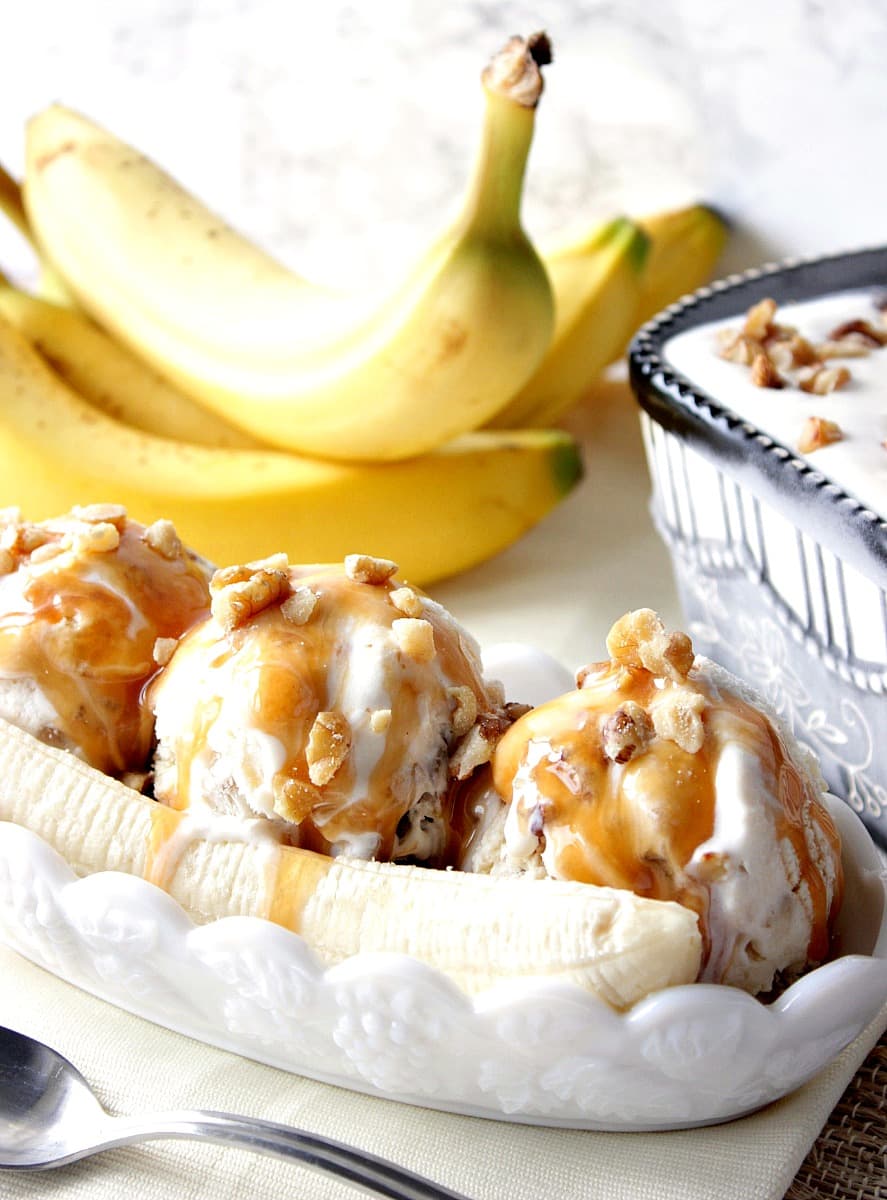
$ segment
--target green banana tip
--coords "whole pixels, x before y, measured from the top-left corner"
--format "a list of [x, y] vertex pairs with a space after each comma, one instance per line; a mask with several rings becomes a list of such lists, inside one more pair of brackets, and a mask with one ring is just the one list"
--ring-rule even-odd
[[559, 495], [563, 496], [570, 492], [581, 480], [584, 475], [584, 464], [579, 446], [574, 440], [566, 434], [553, 445], [551, 453], [551, 463], [552, 475]]
[[620, 216], [615, 218], [602, 228], [598, 236], [599, 244], [612, 243], [619, 252], [624, 254], [630, 265], [637, 274], [641, 273], [646, 263], [653, 240], [636, 221], [624, 216]]

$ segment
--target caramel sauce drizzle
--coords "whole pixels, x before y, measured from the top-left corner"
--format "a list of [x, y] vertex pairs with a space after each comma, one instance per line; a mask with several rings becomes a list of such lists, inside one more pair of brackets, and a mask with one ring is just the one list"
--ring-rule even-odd
[[[274, 777], [275, 790], [284, 788], [297, 810], [283, 840], [326, 855], [342, 836], [379, 835], [375, 858], [390, 858], [394, 849], [398, 823], [414, 799], [416, 771], [410, 752], [415, 737], [429, 717], [433, 701], [446, 705], [445, 688], [457, 685], [472, 687], [481, 708], [487, 705], [484, 683], [460, 634], [440, 611], [427, 605], [422, 615], [434, 629], [436, 656], [430, 665], [419, 664], [400, 654], [386, 659], [384, 687], [390, 699], [391, 721], [385, 733], [360, 735], [380, 738], [380, 753], [364, 790], [359, 787], [352, 753], [329, 782], [320, 788], [310, 781], [305, 748], [317, 712], [339, 709], [350, 668], [350, 648], [366, 628], [368, 637], [404, 615], [389, 601], [389, 593], [401, 583], [361, 584], [348, 579], [339, 567], [294, 569], [293, 584], [312, 588], [318, 599], [309, 621], [299, 626], [287, 620], [276, 603], [251, 618], [247, 623], [227, 633], [208, 620], [184, 638], [171, 664], [149, 689], [149, 702], [154, 708], [164, 687], [175, 688], [179, 670], [189, 670], [191, 653], [218, 666], [235, 659], [240, 685], [250, 692], [250, 723], [283, 746], [283, 762]], [[176, 742], [177, 776], [176, 794], [163, 800], [183, 809], [194, 791], [192, 780], [195, 759], [206, 747], [207, 731], [215, 715], [211, 695], [191, 726]], [[440, 752], [444, 771], [448, 747], [442, 738]]]
[[140, 703], [142, 689], [157, 669], [152, 654], [157, 637], [176, 637], [207, 613], [209, 603], [206, 577], [190, 558], [163, 559], [141, 539], [142, 526], [126, 521], [116, 551], [75, 556], [63, 551], [38, 567], [23, 563], [18, 569], [31, 572], [22, 592], [21, 605], [0, 612], [0, 677], [34, 679], [58, 716], [58, 729], [44, 731], [47, 740], [63, 740], [76, 749], [89, 764], [111, 776], [146, 767], [154, 735], [151, 713]]
[[[777, 839], [788, 839], [797, 854], [803, 884], [809, 889], [813, 914], [809, 959], [820, 962], [828, 953], [829, 910], [826, 885], [808, 850], [803, 823], [810, 812], [839, 861], [837, 833], [828, 811], [805, 791], [809, 787], [789, 758], [777, 732], [764, 715], [737, 697], [719, 691], [698, 675], [682, 684], [706, 695], [703, 719], [706, 735], [701, 749], [693, 755], [667, 739], [657, 738], [643, 751], [621, 766], [604, 756], [599, 729], [604, 719], [628, 699], [648, 708], [665, 684], [646, 671], [605, 665], [578, 690], [531, 711], [504, 734], [493, 757], [492, 782], [505, 803], [511, 803], [522, 776], [529, 774], [538, 803], [534, 811], [519, 812], [521, 831], [537, 830], [551, 874], [555, 877], [630, 890], [642, 896], [678, 902], [698, 912], [707, 960], [712, 936], [708, 918], [711, 892], [718, 866], [711, 863], [712, 876], [686, 870], [695, 852], [715, 832], [715, 775], [723, 733], [740, 742], [761, 765], [763, 793], [775, 798], [774, 828]], [[527, 765], [532, 743], [544, 743], [551, 749], [528, 771]], [[834, 905], [841, 898], [838, 885]]]

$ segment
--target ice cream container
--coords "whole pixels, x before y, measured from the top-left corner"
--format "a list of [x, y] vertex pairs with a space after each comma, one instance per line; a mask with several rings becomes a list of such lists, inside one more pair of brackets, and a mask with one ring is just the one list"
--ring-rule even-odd
[[[642, 429], [653, 483], [652, 516], [670, 551], [689, 633], [698, 651], [717, 660], [762, 692], [799, 738], [817, 753], [829, 786], [857, 812], [878, 842], [887, 843], [887, 445], [887, 349], [865, 335], [850, 335], [860, 348], [823, 364], [843, 368], [847, 376], [838, 389], [821, 395], [799, 385], [818, 368], [791, 367], [781, 373], [783, 386], [765, 389], [752, 381], [750, 368], [721, 357], [733, 333], [741, 332], [749, 310], [767, 297], [777, 302], [776, 323], [819, 349], [835, 334], [867, 322], [876, 334], [887, 329], [881, 303], [887, 291], [887, 250], [883, 248], [765, 267], [724, 279], [666, 309], [639, 331], [629, 353], [632, 386], [642, 409]], [[810, 449], [803, 436], [810, 417], [838, 429], [838, 441]]]

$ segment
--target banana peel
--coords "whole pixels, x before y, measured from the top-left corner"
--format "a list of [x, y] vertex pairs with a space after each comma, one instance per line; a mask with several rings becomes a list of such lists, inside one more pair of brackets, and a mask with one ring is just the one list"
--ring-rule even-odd
[[21, 332], [58, 375], [95, 408], [135, 429], [185, 443], [217, 447], [257, 448], [263, 443], [226, 422], [179, 391], [77, 309], [56, 303], [12, 286], [0, 279], [0, 315]]
[[635, 325], [649, 243], [646, 233], [634, 222], [622, 216], [595, 227], [590, 234], [543, 257], [551, 281], [555, 304], [555, 326], [551, 344], [537, 370], [509, 405], [490, 422], [492, 428], [543, 427], [559, 420], [586, 392], [597, 376], [624, 346]]
[[171, 519], [184, 539], [221, 563], [243, 562], [284, 549], [293, 562], [335, 561], [358, 549], [394, 559], [409, 580], [423, 585], [469, 568], [507, 547], [535, 524], [567, 494], [582, 476], [582, 462], [576, 442], [562, 430], [478, 431], [457, 438], [429, 454], [396, 463], [344, 464], [271, 451], [212, 448], [175, 442], [133, 429], [95, 409], [56, 376], [22, 335], [0, 317], [0, 459], [3, 463], [0, 504], [19, 505], [28, 519], [42, 520], [77, 505], [109, 500], [124, 504], [133, 518], [149, 523], [161, 516]]
[[712, 277], [729, 235], [729, 224], [721, 212], [712, 206], [700, 203], [639, 218], [639, 223], [650, 238], [651, 248], [642, 285], [642, 293], [636, 316], [636, 323], [638, 327], [670, 304], [708, 282]]

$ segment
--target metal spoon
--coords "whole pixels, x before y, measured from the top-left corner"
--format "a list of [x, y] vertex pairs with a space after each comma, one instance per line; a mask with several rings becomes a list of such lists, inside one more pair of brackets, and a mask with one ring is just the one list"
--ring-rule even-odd
[[0, 1169], [43, 1169], [62, 1166], [107, 1149], [151, 1139], [193, 1139], [217, 1142], [298, 1162], [342, 1178], [363, 1191], [397, 1200], [467, 1200], [463, 1196], [373, 1155], [321, 1136], [267, 1121], [202, 1110], [159, 1113], [143, 1117], [112, 1116], [106, 1112], [79, 1071], [59, 1053], [36, 1040], [0, 1026]]

